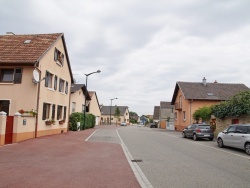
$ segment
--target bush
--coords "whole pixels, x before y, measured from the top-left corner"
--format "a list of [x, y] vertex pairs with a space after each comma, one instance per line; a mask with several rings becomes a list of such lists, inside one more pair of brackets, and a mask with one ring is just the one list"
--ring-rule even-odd
[[[84, 115], [83, 113], [75, 112], [70, 115], [69, 122], [69, 130], [73, 131], [77, 131], [78, 130], [77, 127], [77, 122], [80, 122], [80, 130], [83, 130], [84, 120]], [[94, 128], [95, 124], [95, 116], [92, 114], [86, 114], [86, 124], [84, 128], [86, 129], [90, 128]]]
[[206, 121], [210, 119], [211, 115], [211, 107], [203, 106], [205, 107], [202, 107], [195, 111], [193, 115], [193, 119], [198, 120], [200, 118], [202, 118], [202, 120]]

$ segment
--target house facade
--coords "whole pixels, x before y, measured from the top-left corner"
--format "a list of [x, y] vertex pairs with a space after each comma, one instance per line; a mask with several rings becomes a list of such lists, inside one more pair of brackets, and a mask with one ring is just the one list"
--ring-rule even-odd
[[[110, 122], [112, 123], [111, 124], [121, 123], [122, 122], [127, 122], [125, 123], [129, 124], [129, 111], [127, 106], [101, 106], [101, 125], [110, 125]], [[115, 111], [117, 107], [119, 108], [120, 112], [120, 117], [121, 118], [117, 119], [114, 117]], [[110, 121], [110, 117], [111, 117], [111, 121]]]
[[240, 92], [249, 90], [249, 88], [243, 84], [218, 83], [218, 82], [211, 83], [207, 83], [205, 78], [200, 82], [177, 82], [175, 88], [172, 99], [171, 104], [175, 106], [175, 118], [174, 122], [175, 130], [181, 131], [187, 126], [193, 123], [194, 121], [192, 117], [194, 112], [200, 108], [205, 106], [209, 106], [217, 104], [223, 101], [229, 100], [233, 96]]
[[96, 125], [100, 125], [101, 117], [101, 111], [97, 95], [98, 94], [94, 91], [89, 91], [89, 96], [90, 94], [91, 100], [89, 106], [89, 113], [93, 114], [96, 118]]
[[171, 102], [162, 101], [160, 102], [159, 115], [159, 124], [160, 128], [165, 129], [166, 129], [168, 125], [167, 124], [171, 122], [174, 122], [174, 105], [171, 105]]
[[79, 112], [84, 113], [85, 105], [85, 93], [86, 95], [86, 102], [87, 106], [86, 108], [86, 112], [89, 112], [89, 106], [91, 98], [88, 91], [87, 92], [86, 88], [84, 84], [73, 84], [71, 88], [71, 92], [70, 99], [71, 97], [70, 110], [70, 114], [75, 112]]
[[[6, 112], [6, 121], [13, 121], [12, 126], [16, 124], [14, 116], [20, 116], [22, 121], [19, 120], [21, 124], [16, 127], [12, 128], [12, 141], [17, 142], [28, 139], [37, 137], [65, 132], [68, 130], [69, 105], [70, 101], [70, 87], [73, 82], [73, 78], [66, 46], [64, 35], [63, 33], [47, 34], [17, 35], [10, 33], [0, 36], [0, 107], [0, 111]], [[50, 121], [52, 124], [48, 125]], [[0, 125], [3, 127], [7, 125]]]

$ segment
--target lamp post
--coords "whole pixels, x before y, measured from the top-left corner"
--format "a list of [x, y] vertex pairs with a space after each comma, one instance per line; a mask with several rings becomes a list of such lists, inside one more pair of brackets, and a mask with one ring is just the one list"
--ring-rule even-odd
[[98, 70], [97, 71], [89, 73], [90, 74], [85, 74], [86, 78], [86, 86], [85, 84], [86, 87], [85, 92], [85, 96], [84, 111], [84, 120], [83, 131], [85, 129], [86, 123], [86, 105], [87, 91], [87, 80], [89, 75], [96, 73], [100, 73], [102, 71]]
[[111, 124], [111, 114], [112, 102], [114, 99], [119, 99], [117, 98], [111, 98], [113, 99], [109, 99], [111, 100], [110, 111], [110, 126]]

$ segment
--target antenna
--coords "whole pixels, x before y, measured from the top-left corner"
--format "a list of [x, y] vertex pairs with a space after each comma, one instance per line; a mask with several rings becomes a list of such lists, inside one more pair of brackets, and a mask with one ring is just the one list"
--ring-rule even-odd
[[34, 84], [36, 84], [40, 82], [46, 78], [44, 77], [43, 79], [39, 80], [39, 76], [40, 78], [39, 73], [35, 68], [33, 71], [33, 79], [32, 80]]

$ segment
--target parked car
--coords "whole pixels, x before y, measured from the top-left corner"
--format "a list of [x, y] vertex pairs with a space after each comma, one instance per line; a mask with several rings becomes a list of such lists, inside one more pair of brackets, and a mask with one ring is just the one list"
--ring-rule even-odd
[[126, 122], [121, 122], [120, 126], [126, 126], [127, 125]]
[[225, 146], [227, 146], [245, 150], [245, 151], [249, 156], [250, 154], [250, 124], [235, 124], [231, 125], [226, 129], [218, 134], [217, 139], [218, 146], [221, 148]]
[[195, 139], [195, 141], [201, 138], [206, 138], [210, 140], [211, 142], [214, 138], [214, 134], [210, 126], [211, 125], [205, 124], [193, 124], [189, 126], [188, 127], [183, 129], [182, 134], [184, 138], [189, 137], [193, 138], [194, 141]]
[[158, 123], [155, 122], [151, 123], [150, 128], [157, 128], [157, 124]]

